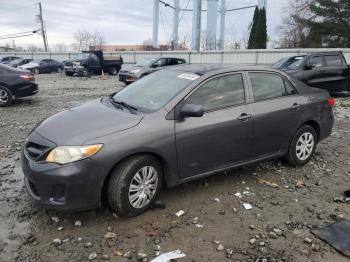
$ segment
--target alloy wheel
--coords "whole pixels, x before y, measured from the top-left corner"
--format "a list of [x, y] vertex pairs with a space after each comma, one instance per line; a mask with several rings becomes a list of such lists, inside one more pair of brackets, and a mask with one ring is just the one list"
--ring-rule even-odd
[[142, 208], [146, 206], [153, 198], [156, 193], [158, 185], [158, 175], [157, 171], [154, 167], [150, 166], [145, 166], [138, 171], [133, 177], [130, 184], [129, 189], [129, 193], [128, 195], [130, 204], [135, 208]]
[[304, 132], [299, 138], [296, 144], [296, 155], [299, 160], [303, 161], [310, 157], [313, 151], [315, 142], [314, 139], [313, 135], [309, 132]]
[[0, 90], [0, 104], [6, 104], [8, 102], [9, 98], [9, 97], [8, 93], [4, 90]]

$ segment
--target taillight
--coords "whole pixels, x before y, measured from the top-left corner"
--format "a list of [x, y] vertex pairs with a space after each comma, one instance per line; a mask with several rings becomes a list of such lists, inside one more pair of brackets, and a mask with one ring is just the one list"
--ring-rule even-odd
[[331, 107], [333, 107], [335, 104], [335, 99], [331, 97], [329, 99], [328, 97], [328, 102]]
[[20, 78], [24, 80], [29, 81], [34, 80], [34, 76], [29, 74], [24, 74], [19, 76], [21, 77]]

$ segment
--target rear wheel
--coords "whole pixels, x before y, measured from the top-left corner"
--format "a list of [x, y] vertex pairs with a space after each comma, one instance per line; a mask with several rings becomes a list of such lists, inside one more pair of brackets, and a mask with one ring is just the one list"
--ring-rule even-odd
[[108, 182], [107, 196], [110, 206], [117, 215], [131, 217], [140, 214], [149, 208], [161, 189], [162, 181], [162, 169], [161, 165], [157, 159], [148, 155], [139, 155], [126, 160], [117, 166]]
[[288, 162], [294, 166], [298, 166], [306, 164], [311, 158], [315, 151], [317, 143], [317, 136], [314, 128], [308, 125], [303, 125], [297, 132], [290, 145], [289, 150], [287, 157]]
[[108, 73], [111, 75], [117, 75], [118, 71], [117, 68], [113, 67], [109, 69]]
[[57, 73], [62, 73], [62, 68], [58, 67], [57, 69]]
[[10, 105], [12, 101], [12, 95], [11, 91], [7, 88], [2, 86], [0, 86], [0, 107], [4, 107]]

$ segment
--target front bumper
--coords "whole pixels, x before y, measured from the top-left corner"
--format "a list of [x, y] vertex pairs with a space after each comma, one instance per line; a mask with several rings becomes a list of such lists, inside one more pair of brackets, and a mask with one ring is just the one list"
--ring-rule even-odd
[[42, 161], [37, 162], [31, 158], [24, 147], [22, 154], [22, 168], [24, 175], [25, 186], [28, 193], [34, 202], [39, 204], [44, 207], [52, 209], [65, 210], [73, 211], [74, 210], [84, 210], [96, 208], [101, 205], [101, 196], [103, 184], [108, 172], [107, 167], [102, 163], [90, 159], [86, 159], [64, 165], [49, 163]]
[[119, 72], [119, 81], [122, 82], [126, 83], [127, 84], [134, 82], [137, 80], [139, 79], [136, 76], [132, 75], [128, 74], [130, 73], [125, 73]]

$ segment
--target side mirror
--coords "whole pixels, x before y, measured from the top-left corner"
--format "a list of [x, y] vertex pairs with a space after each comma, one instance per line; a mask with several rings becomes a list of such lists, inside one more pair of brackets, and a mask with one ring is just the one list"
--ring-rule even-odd
[[316, 67], [315, 66], [309, 63], [306, 63], [303, 68], [305, 69], [303, 70], [310, 70], [314, 68], [312, 67]]
[[180, 116], [184, 118], [187, 117], [202, 117], [204, 114], [204, 109], [202, 105], [189, 104], [185, 104], [181, 109], [180, 112]]

